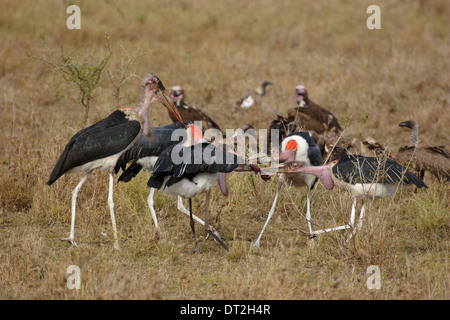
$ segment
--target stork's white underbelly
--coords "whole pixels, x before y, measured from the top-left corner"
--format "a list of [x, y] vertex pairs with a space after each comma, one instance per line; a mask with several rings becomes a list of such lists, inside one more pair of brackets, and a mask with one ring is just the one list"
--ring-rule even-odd
[[119, 152], [113, 155], [103, 158], [91, 161], [91, 162], [75, 167], [67, 171], [67, 173], [73, 173], [82, 171], [86, 172], [94, 169], [99, 168], [104, 171], [105, 170], [110, 169], [115, 167], [117, 162], [121, 155], [129, 149], [130, 149], [132, 145], [136, 142], [139, 136], [138, 134], [129, 145], [125, 148]]
[[101, 170], [106, 170], [110, 168], [114, 168], [118, 160], [122, 154], [125, 150], [122, 151], [114, 155], [104, 158], [95, 160], [90, 162], [73, 168], [67, 171], [67, 173], [73, 173], [83, 171], [83, 172], [90, 171], [97, 168], [101, 168]]
[[174, 184], [169, 187], [164, 186], [170, 177], [166, 177], [164, 181], [163, 186], [160, 190], [165, 194], [170, 195], [179, 195], [186, 198], [191, 198], [212, 188], [216, 182], [218, 178], [218, 173], [198, 173], [192, 180], [185, 178], [179, 182]]
[[403, 187], [403, 184], [394, 184], [372, 183], [364, 183], [348, 184], [341, 181], [337, 179], [333, 179], [336, 185], [347, 188], [352, 195], [356, 197], [363, 198], [368, 198], [372, 199], [383, 198], [391, 196], [395, 194], [399, 190]]

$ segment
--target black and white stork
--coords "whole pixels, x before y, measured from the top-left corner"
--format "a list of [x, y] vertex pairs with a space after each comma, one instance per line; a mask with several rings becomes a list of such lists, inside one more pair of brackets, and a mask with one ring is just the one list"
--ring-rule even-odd
[[232, 171], [239, 166], [239, 161], [236, 155], [220, 149], [204, 140], [201, 130], [196, 126], [190, 126], [192, 130], [193, 145], [191, 141], [187, 141], [183, 144], [169, 147], [161, 153], [154, 166], [152, 175], [148, 182], [148, 186], [157, 189], [166, 194], [171, 195], [181, 196], [189, 199], [190, 224], [193, 234], [195, 245], [194, 252], [199, 252], [195, 231], [192, 209], [192, 198], [201, 193], [206, 192], [207, 197], [205, 211], [205, 217], [204, 224], [206, 229], [213, 237], [217, 241], [228, 251], [228, 248], [214, 230], [209, 226], [209, 191], [218, 180], [223, 193], [224, 183], [225, 183], [224, 174]]
[[141, 134], [150, 138], [152, 133], [150, 128], [149, 107], [153, 102], [158, 101], [171, 111], [178, 120], [182, 121], [173, 103], [167, 94], [163, 84], [157, 76], [150, 74], [145, 76], [142, 82], [142, 100], [136, 108], [125, 108], [114, 111], [107, 117], [92, 125], [81, 130], [71, 138], [56, 164], [47, 183], [51, 185], [65, 173], [85, 172], [84, 176], [72, 192], [72, 207], [71, 228], [69, 238], [62, 238], [76, 246], [74, 235], [76, 210], [76, 199], [79, 191], [93, 170], [97, 168], [108, 170], [110, 176], [108, 202], [110, 211], [115, 242], [114, 247], [119, 248], [114, 210], [113, 194], [114, 170], [117, 161], [123, 153], [135, 143]]
[[[306, 163], [311, 166], [318, 166], [322, 165], [322, 156], [319, 148], [310, 135], [305, 132], [293, 132], [286, 137], [282, 142], [281, 147], [281, 153], [277, 156], [276, 152], [272, 151], [272, 156], [275, 160], [277, 158], [281, 162], [286, 162], [297, 161]], [[260, 240], [269, 221], [274, 213], [281, 188], [284, 182], [292, 185], [298, 188], [304, 187], [308, 187], [307, 198], [307, 207], [306, 218], [310, 233], [313, 233], [311, 224], [310, 205], [310, 193], [315, 184], [317, 179], [314, 175], [306, 174], [299, 174], [282, 173], [278, 174], [279, 182], [274, 201], [268, 215], [268, 217], [257, 239], [252, 246], [256, 247], [260, 247]], [[312, 238], [311, 246], [314, 246], [314, 239]]]
[[311, 130], [317, 132], [318, 134], [331, 133], [329, 132], [339, 133], [343, 130], [339, 123], [337, 118], [330, 112], [309, 99], [307, 90], [305, 86], [301, 85], [296, 87], [296, 102], [298, 107], [288, 110], [288, 119], [299, 127], [305, 130]]
[[[359, 155], [347, 155], [338, 160], [335, 160], [326, 165], [320, 166], [313, 166], [296, 163], [292, 163], [289, 171], [293, 173], [311, 174], [319, 178], [326, 189], [331, 190], [336, 185], [347, 190], [352, 194], [353, 198], [350, 220], [349, 224], [312, 232], [316, 235], [321, 233], [352, 228], [353, 230], [346, 242], [347, 244], [361, 227], [364, 213], [364, 199], [376, 199], [388, 197], [393, 195], [400, 189], [406, 186], [416, 186], [420, 188], [427, 188], [423, 181], [405, 168], [390, 158], [382, 157], [367, 157]], [[358, 222], [355, 227], [354, 223], [355, 219], [356, 202], [359, 197], [363, 200]]]
[[[148, 171], [152, 171], [157, 159], [162, 152], [169, 147], [192, 138], [190, 133], [192, 129], [189, 121], [184, 120], [184, 125], [178, 121], [178, 122], [162, 127], [152, 127], [152, 135], [150, 139], [141, 135], [135, 144], [125, 152], [121, 156], [117, 162], [115, 169], [116, 174], [121, 168], [124, 172], [119, 176], [118, 181], [128, 182], [136, 176], [141, 170]], [[158, 222], [154, 206], [154, 196], [155, 188], [151, 188], [147, 198], [147, 202], [156, 228], [159, 228]], [[177, 204], [178, 210], [190, 216], [190, 213], [183, 204], [182, 197], [178, 195], [178, 200]], [[205, 222], [193, 214], [194, 220], [204, 226]], [[176, 130], [182, 130], [178, 134], [174, 134]], [[126, 167], [129, 162], [131, 163], [128, 167]], [[214, 230], [212, 226], [209, 227]], [[219, 235], [216, 231], [218, 237]]]
[[238, 112], [240, 110], [242, 111], [254, 106], [258, 106], [262, 104], [262, 98], [265, 96], [266, 92], [266, 87], [269, 85], [273, 85], [273, 83], [269, 81], [262, 81], [256, 89], [248, 93], [243, 95], [239, 100], [235, 102], [233, 110], [234, 112]]
[[[116, 164], [115, 171], [116, 175], [121, 168], [123, 172], [119, 177], [118, 181], [128, 182], [132, 179], [142, 170], [147, 171], [151, 171], [159, 155], [167, 148], [172, 145], [178, 144], [182, 138], [180, 135], [178, 139], [172, 139], [174, 131], [180, 129], [184, 131], [189, 122], [184, 119], [184, 124], [178, 121], [172, 124], [162, 127], [152, 127], [152, 136], [149, 138], [141, 134], [135, 144], [120, 156]], [[159, 228], [155, 210], [154, 209], [154, 193], [155, 189], [151, 187], [147, 200], [148, 205], [156, 228]], [[184, 206], [181, 197], [178, 197], [178, 210], [189, 215], [189, 211]], [[128, 162], [132, 163], [127, 168]], [[193, 218], [197, 220], [199, 218], [195, 217]]]
[[414, 146], [405, 146], [400, 148], [396, 156], [396, 160], [400, 162], [401, 164], [406, 165], [410, 164], [412, 169], [418, 172], [419, 177], [423, 179], [424, 177], [425, 171], [427, 171], [433, 175], [439, 180], [444, 181], [450, 181], [450, 151], [444, 145], [436, 146], [419, 146], [419, 140], [418, 136], [419, 132], [419, 126], [417, 122], [413, 120], [400, 122], [399, 126], [411, 129], [411, 141]]
[[[171, 99], [175, 104], [179, 113], [184, 120], [189, 120], [193, 122], [198, 121], [202, 121], [202, 126], [205, 130], [210, 129], [214, 129], [221, 130], [217, 123], [212, 120], [208, 115], [199, 109], [188, 105], [185, 102], [185, 97], [184, 90], [179, 86], [173, 86], [171, 90]], [[178, 120], [174, 117], [169, 111], [169, 115], [174, 123]]]

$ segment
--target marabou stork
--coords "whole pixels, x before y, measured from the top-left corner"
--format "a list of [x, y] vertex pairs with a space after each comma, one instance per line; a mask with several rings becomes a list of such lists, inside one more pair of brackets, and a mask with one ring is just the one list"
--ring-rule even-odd
[[[388, 197], [393, 195], [400, 189], [407, 186], [427, 187], [422, 180], [393, 160], [385, 157], [367, 157], [359, 155], [347, 155], [338, 160], [335, 160], [326, 165], [320, 166], [313, 166], [296, 163], [292, 163], [290, 171], [294, 173], [310, 174], [315, 176], [320, 179], [325, 188], [329, 190], [333, 189], [335, 184], [347, 190], [352, 194], [353, 198], [350, 220], [349, 224], [337, 227], [322, 230], [314, 231], [315, 235], [326, 232], [352, 228], [353, 230], [346, 242], [347, 244], [362, 225], [362, 221], [364, 212], [364, 199], [375, 199]], [[356, 202], [358, 198], [362, 198], [362, 205], [357, 225], [354, 226]]]
[[[174, 131], [179, 129], [183, 130], [189, 123], [184, 119], [184, 124], [178, 121], [172, 124], [162, 127], [151, 127], [152, 135], [149, 140], [145, 135], [140, 135], [135, 144], [120, 156], [116, 164], [115, 169], [116, 175], [121, 168], [123, 172], [119, 177], [118, 181], [128, 182], [138, 174], [142, 170], [147, 171], [151, 171], [160, 153], [170, 146], [179, 143], [182, 137], [178, 140], [176, 139], [172, 140], [172, 135]], [[155, 189], [151, 187], [147, 200], [148, 205], [156, 228], [160, 228], [159, 227], [154, 207], [154, 203], [153, 199]], [[178, 209], [189, 216], [189, 212], [183, 205], [181, 197], [178, 197]], [[132, 163], [127, 168], [128, 162]]]
[[222, 189], [224, 185], [225, 179], [220, 179], [224, 174], [232, 171], [239, 166], [239, 161], [236, 155], [220, 149], [212, 144], [207, 143], [204, 139], [201, 130], [196, 126], [190, 126], [193, 140], [190, 141], [186, 140], [184, 144], [172, 146], [163, 151], [158, 158], [154, 166], [152, 175], [148, 182], [148, 186], [159, 190], [166, 194], [171, 195], [181, 196], [189, 199], [190, 223], [193, 234], [195, 245], [194, 252], [199, 252], [195, 231], [192, 209], [192, 198], [201, 193], [206, 192], [207, 198], [206, 203], [204, 224], [206, 229], [213, 237], [217, 241], [227, 250], [229, 249], [209, 225], [209, 191], [215, 183], [219, 180], [219, 185]]
[[[293, 132], [286, 137], [282, 142], [281, 147], [281, 152], [278, 156], [280, 162], [284, 162], [299, 161], [307, 164], [311, 166], [318, 166], [322, 165], [322, 156], [319, 148], [310, 135], [305, 132]], [[311, 235], [313, 233], [310, 219], [310, 193], [315, 184], [317, 179], [314, 175], [306, 174], [298, 174], [283, 173], [278, 174], [279, 182], [274, 201], [268, 215], [268, 217], [257, 239], [252, 246], [256, 247], [260, 247], [260, 240], [269, 221], [274, 213], [281, 188], [284, 182], [289, 183], [297, 188], [304, 187], [308, 187], [307, 198], [307, 208], [306, 217], [310, 233]], [[275, 152], [272, 152], [272, 157], [277, 158]], [[314, 246], [314, 239], [312, 238], [311, 246]]]
[[119, 248], [114, 210], [113, 194], [114, 168], [121, 155], [136, 142], [141, 133], [145, 136], [151, 137], [149, 110], [150, 104], [156, 101], [160, 102], [176, 116], [178, 120], [182, 121], [173, 103], [167, 94], [163, 84], [157, 76], [150, 74], [145, 76], [142, 82], [142, 100], [136, 108], [125, 108], [114, 111], [107, 117], [92, 125], [81, 130], [71, 138], [56, 164], [47, 183], [49, 185], [53, 184], [56, 180], [66, 173], [70, 173], [82, 171], [86, 173], [72, 192], [72, 207], [71, 228], [69, 238], [62, 238], [76, 247], [74, 236], [76, 209], [76, 199], [79, 191], [93, 170], [97, 168], [110, 171], [108, 203], [110, 211], [115, 242], [114, 247]]
[[[189, 121], [184, 120], [184, 124], [178, 122], [162, 127], [152, 127], [152, 135], [149, 139], [141, 135], [135, 144], [125, 152], [121, 156], [117, 162], [115, 169], [116, 174], [121, 168], [123, 172], [118, 179], [118, 181], [128, 182], [138, 174], [141, 170], [148, 171], [152, 171], [155, 164], [160, 154], [169, 147], [192, 138], [190, 133], [192, 129]], [[147, 198], [147, 202], [156, 228], [159, 228], [153, 201], [155, 188], [151, 188]], [[178, 200], [177, 205], [179, 210], [189, 216], [190, 212], [184, 207], [181, 196], [178, 196]], [[204, 221], [193, 214], [194, 221], [195, 220], [204, 226]], [[212, 226], [210, 228], [219, 236]], [[176, 134], [176, 130], [182, 130]], [[131, 163], [128, 167], [126, 167], [129, 162]]]

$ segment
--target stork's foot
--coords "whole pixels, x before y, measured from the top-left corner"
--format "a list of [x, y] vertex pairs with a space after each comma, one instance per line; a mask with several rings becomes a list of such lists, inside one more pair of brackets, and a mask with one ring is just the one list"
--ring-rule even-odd
[[59, 240], [63, 241], [67, 241], [73, 245], [75, 247], [77, 247], [77, 245], [74, 239], [74, 237], [69, 237], [67, 238], [62, 238]]
[[201, 253], [199, 248], [197, 244], [196, 244], [193, 250], [191, 251], [194, 253]]
[[209, 225], [206, 229], [208, 233], [208, 236], [211, 235], [215, 241], [219, 243], [221, 246], [225, 248], [225, 250], [229, 251], [229, 249], [227, 245], [223, 242], [220, 235], [217, 231], [213, 226]]
[[217, 230], [213, 227], [214, 226], [208, 225], [210, 226], [205, 228], [208, 233], [207, 234], [206, 239], [208, 239], [210, 235], [214, 235], [216, 236], [212, 238], [216, 241], [218, 241], [215, 239], [219, 238], [221, 241], [221, 237]]
[[309, 236], [310, 238], [310, 249], [315, 249], [316, 244], [315, 241], [316, 235], [311, 235]]
[[260, 244], [259, 240], [258, 240], [254, 242], [252, 246], [255, 248], [260, 248]]

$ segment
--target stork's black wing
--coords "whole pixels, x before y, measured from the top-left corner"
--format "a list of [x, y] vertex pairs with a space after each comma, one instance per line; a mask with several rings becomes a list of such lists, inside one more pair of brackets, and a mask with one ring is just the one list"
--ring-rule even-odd
[[168, 147], [159, 157], [154, 167], [153, 173], [148, 182], [148, 187], [161, 188], [165, 177], [170, 176], [170, 178], [165, 185], [169, 186], [185, 178], [191, 178], [197, 174], [202, 173], [216, 173], [221, 172], [225, 173], [233, 171], [242, 161], [236, 155], [217, 148], [213, 144], [204, 143], [188, 147], [178, 146]]
[[413, 184], [419, 187], [426, 187], [423, 181], [398, 163], [391, 159], [382, 157], [366, 157], [358, 155], [349, 155], [340, 159], [333, 168], [333, 174], [345, 182], [353, 184], [360, 183], [379, 183], [394, 184], [398, 183]]
[[135, 120], [128, 120], [124, 112], [120, 110], [116, 110], [106, 118], [90, 126], [83, 129], [73, 136], [70, 140], [55, 166], [47, 183], [49, 186], [66, 172], [71, 169], [93, 161], [107, 157], [118, 153], [130, 145], [130, 144], [140, 132], [141, 128], [141, 124]]
[[124, 172], [127, 164], [131, 161], [135, 161], [142, 158], [152, 156], [158, 156], [167, 148], [172, 145], [178, 144], [182, 139], [183, 136], [179, 135], [173, 137], [172, 141], [172, 135], [176, 129], [182, 129], [184, 125], [178, 121], [175, 123], [161, 127], [151, 127], [152, 135], [149, 139], [141, 134], [133, 146], [123, 153], [117, 162], [115, 169], [116, 174], [121, 168]]

